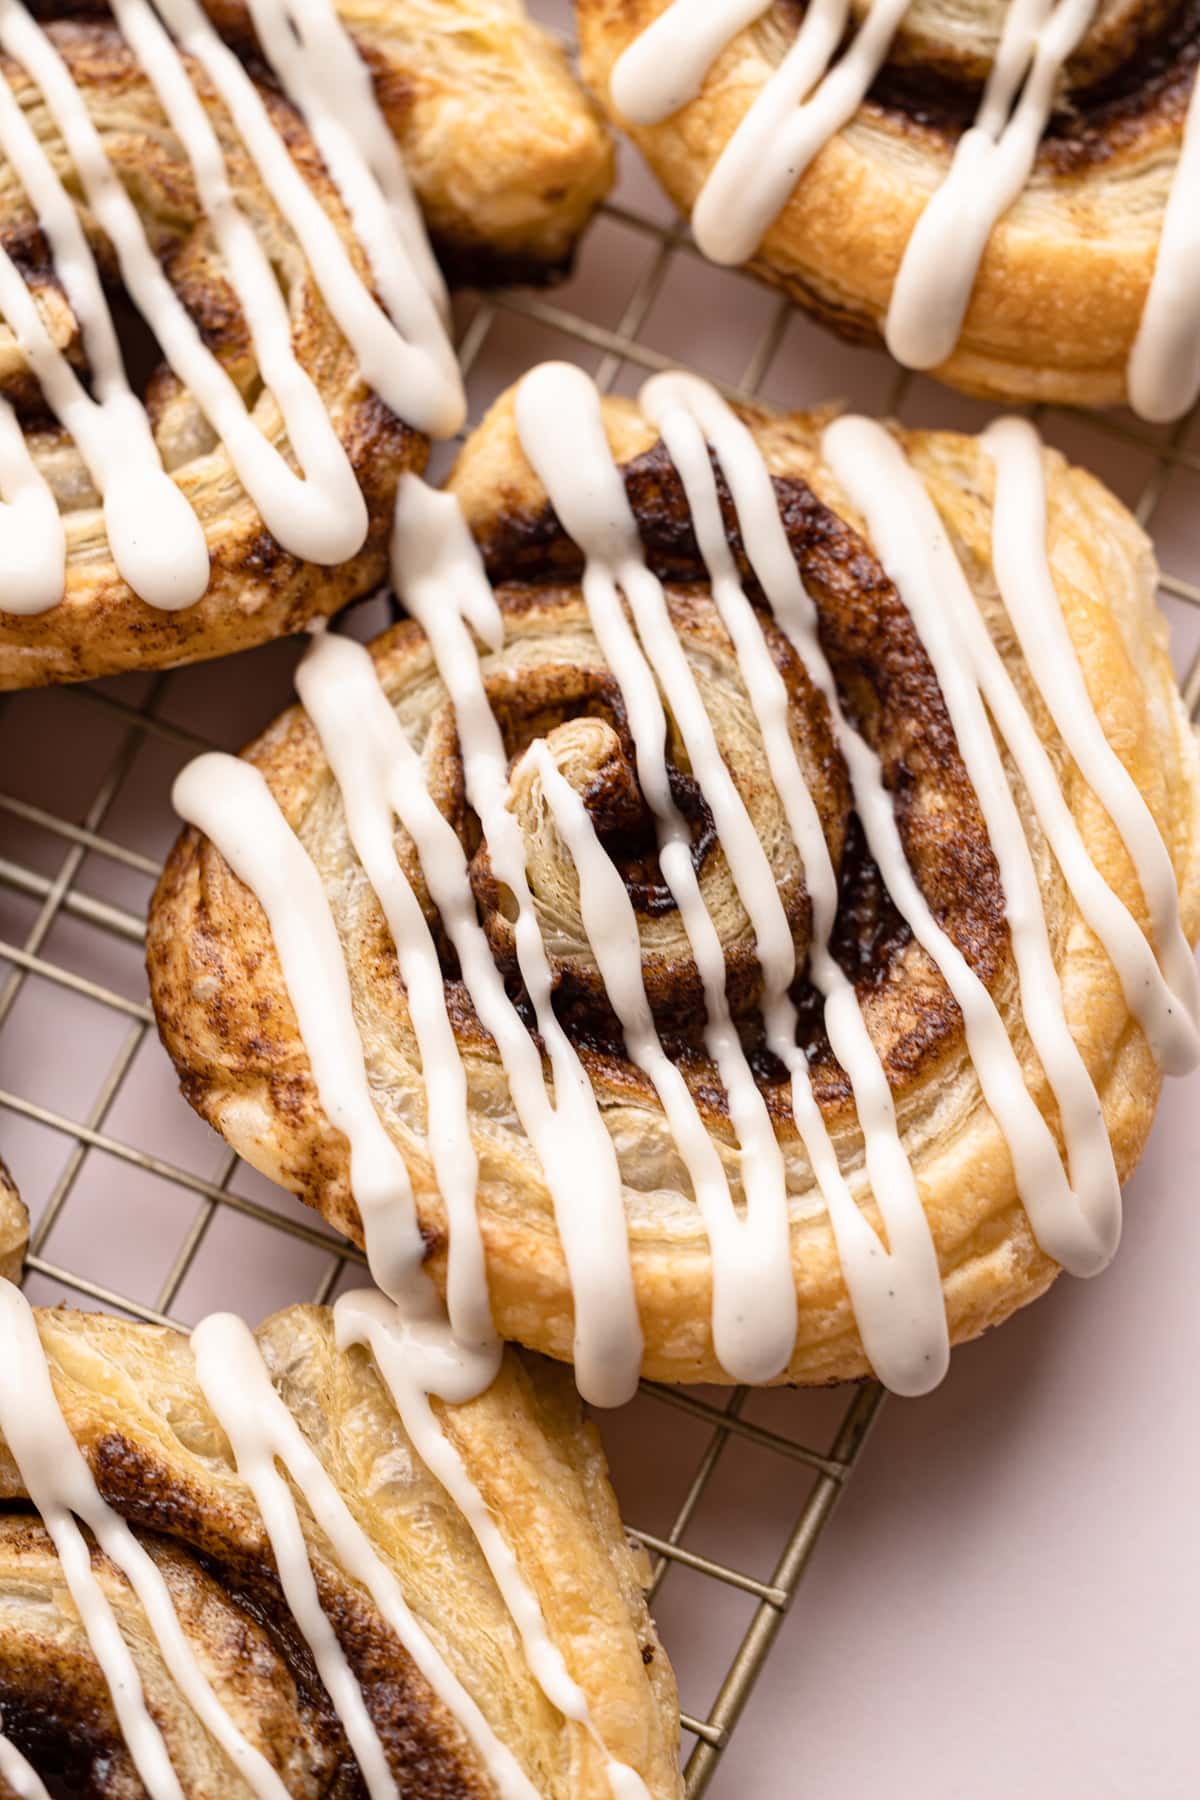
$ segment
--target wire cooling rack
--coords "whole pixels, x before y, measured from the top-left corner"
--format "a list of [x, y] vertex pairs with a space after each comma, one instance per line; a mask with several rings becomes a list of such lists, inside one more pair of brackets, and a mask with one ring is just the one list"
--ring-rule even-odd
[[[168, 788], [181, 762], [205, 747], [235, 748], [289, 701], [296, 647], [278, 644], [220, 664], [3, 698], [0, 707], [0, 1140], [35, 1220], [26, 1279], [31, 1298], [116, 1309], [137, 1318], [186, 1328], [212, 1306], [235, 1306], [252, 1319], [300, 1298], [326, 1301], [361, 1278], [361, 1258], [309, 1212], [244, 1166], [184, 1106], [157, 1041], [141, 963], [146, 902], [175, 829]], [[688, 1796], [706, 1793], [820, 1538], [853, 1472], [883, 1397], [877, 1385], [801, 1399], [784, 1414], [777, 1396], [645, 1386], [631, 1408], [602, 1422], [620, 1494], [636, 1509], [630, 1528], [652, 1555], [654, 1607], [682, 1684]], [[845, 350], [747, 278], [708, 268], [647, 178], [631, 167], [587, 238], [575, 277], [551, 297], [498, 291], [456, 303], [458, 346], [475, 420], [492, 397], [534, 361], [563, 355], [588, 368], [602, 388], [632, 392], [648, 372], [686, 363], [736, 397], [792, 407], [840, 397], [879, 414], [975, 429], [987, 410], [898, 371], [881, 353]], [[1046, 436], [1105, 477], [1149, 525], [1182, 476], [1200, 476], [1200, 431], [1190, 419], [1162, 433], [1121, 415], [1049, 413], [1039, 418]], [[1190, 712], [1200, 711], [1200, 588], [1189, 571], [1163, 575], [1163, 594]], [[356, 611], [350, 628], [365, 636], [385, 621], [378, 601]], [[733, 1555], [721, 1526], [733, 1512], [739, 1526]], [[566, 10], [552, 1], [536, 9], [554, 23]]]

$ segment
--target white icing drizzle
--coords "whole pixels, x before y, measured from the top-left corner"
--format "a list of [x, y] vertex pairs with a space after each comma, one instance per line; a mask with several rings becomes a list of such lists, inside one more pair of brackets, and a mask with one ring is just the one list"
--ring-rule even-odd
[[[65, 293], [80, 324], [98, 395], [93, 399], [49, 336], [28, 288], [6, 252], [0, 249], [0, 306], [52, 410], [73, 436], [102, 500], [106, 530], [118, 571], [140, 597], [160, 609], [173, 610], [193, 604], [208, 586], [209, 561], [203, 533], [190, 505], [162, 467], [144, 410], [127, 385], [116, 335], [93, 258], [73, 204], [4, 78], [0, 75], [0, 145], [30, 197], [55, 258]], [[25, 494], [38, 497], [5, 519], [15, 538], [13, 566], [18, 576], [12, 601], [5, 592], [4, 610], [35, 610], [22, 602], [31, 591], [39, 611], [61, 599], [65, 580], [65, 535], [61, 521], [51, 527], [42, 489], [25, 482]], [[47, 38], [15, 0], [0, 0], [0, 47], [42, 76], [52, 61], [73, 93], [77, 92]]]
[[191, 1336], [198, 1380], [209, 1405], [231, 1444], [239, 1473], [253, 1493], [269, 1536], [285, 1598], [309, 1645], [372, 1796], [395, 1794], [396, 1788], [362, 1692], [320, 1602], [294, 1500], [276, 1464], [283, 1465], [330, 1544], [343, 1571], [365, 1589], [433, 1691], [461, 1725], [504, 1800], [534, 1800], [535, 1790], [410, 1610], [397, 1579], [376, 1552], [273, 1385], [252, 1333], [239, 1317], [221, 1313], [204, 1319]]
[[1047, 756], [982, 621], [969, 618], [972, 660], [986, 675], [984, 695], [1018, 763], [1058, 861], [1087, 922], [1106, 949], [1121, 982], [1126, 1001], [1166, 1074], [1184, 1074], [1200, 1061], [1200, 980], [1181, 925], [1178, 885], [1166, 846], [1147, 804], [1106, 737], [1084, 683], [1051, 574], [1047, 548], [1047, 501], [1042, 447], [1035, 429], [1024, 420], [1009, 417], [992, 423], [980, 440], [996, 467], [992, 522], [992, 561], [1000, 593], [1032, 677], [1067, 749], [1119, 832], [1141, 885], [1161, 969], [1135, 920], [1100, 875], [1080, 839]]
[[350, 1143], [350, 1184], [361, 1215], [374, 1280], [394, 1299], [411, 1294], [425, 1255], [406, 1165], [375, 1110], [352, 1004], [350, 987], [337, 933], [317, 870], [283, 815], [259, 770], [238, 757], [211, 751], [189, 763], [175, 781], [171, 800], [177, 812], [214, 842], [227, 864], [255, 895], [266, 915], [322, 1106], [331, 1123]]
[[29, 454], [22, 431], [8, 403], [0, 399], [0, 566], [4, 570], [3, 610], [16, 614], [34, 615], [59, 603], [65, 586], [66, 533], [52, 492]]
[[86, 1525], [99, 1547], [123, 1573], [140, 1602], [167, 1669], [186, 1701], [260, 1800], [288, 1800], [286, 1787], [262, 1755], [243, 1737], [213, 1691], [185, 1635], [161, 1572], [123, 1519], [104, 1501], [60, 1410], [32, 1311], [18, 1288], [0, 1278], [0, 1430], [31, 1501], [41, 1517], [58, 1554], [67, 1586], [112, 1698], [117, 1720], [138, 1772], [153, 1800], [185, 1800], [159, 1729], [148, 1711], [137, 1668], [92, 1566], [91, 1552], [79, 1524]]
[[[898, 270], [885, 323], [887, 348], [905, 366], [931, 369], [952, 356], [991, 231], [1025, 189], [1051, 112], [1062, 68], [1090, 27], [1098, 0], [1011, 0], [978, 113], [917, 221]], [[768, 78], [707, 174], [692, 211], [692, 228], [701, 252], [718, 264], [739, 264], [750, 260], [814, 158], [854, 116], [890, 52], [910, 0], [873, 0], [841, 57], [834, 61], [850, 21], [850, 0], [810, 0], [790, 49]], [[1183, 416], [1200, 390], [1200, 78], [1190, 103], [1178, 165], [1172, 179], [1153, 276], [1126, 371], [1130, 405], [1145, 418], [1163, 421]], [[616, 109], [635, 124], [658, 124], [696, 97], [715, 61], [768, 7], [753, 0], [675, 0], [624, 50], [611, 71], [610, 92]]]
[[1102, 1264], [1086, 1240], [1080, 1246], [1077, 1211], [1053, 1136], [1026, 1087], [1019, 1064], [1000, 1015], [985, 988], [946, 932], [939, 926], [911, 873], [877, 755], [843, 715], [835, 680], [819, 641], [816, 611], [801, 579], [780, 515], [766, 462], [750, 431], [706, 384], [688, 380], [681, 392], [718, 459], [733, 498], [749, 562], [776, 619], [826, 701], [835, 738], [850, 775], [855, 804], [870, 849], [892, 899], [914, 935], [941, 972], [962, 1011], [968, 1046], [985, 1098], [1010, 1147], [1020, 1195], [1030, 1215], [1055, 1222], [1054, 1241], [1080, 1250], [1074, 1269], [1086, 1274]]
[[828, 950], [838, 904], [837, 875], [790, 733], [788, 693], [742, 586], [727, 540], [705, 438], [710, 427], [715, 441], [728, 445], [729, 425], [744, 430], [706, 382], [672, 373], [649, 381], [638, 396], [641, 409], [657, 425], [682, 481], [716, 606], [735, 646], [741, 675], [764, 740], [767, 762], [801, 857], [813, 914], [807, 973], [825, 1002], [824, 1016], [831, 1047], [849, 1076], [864, 1137], [866, 1163], [891, 1250], [887, 1253], [853, 1200], [811, 1089], [804, 1052], [797, 1046], [794, 1010], [775, 1020], [768, 1042], [793, 1075], [793, 1102], [828, 1211], [864, 1348], [878, 1376], [894, 1391], [910, 1394], [928, 1391], [940, 1381], [949, 1362], [949, 1344], [939, 1270], [913, 1172], [900, 1140], [889, 1084], [867, 1030], [853, 986]]
[[[331, 0], [247, 0], [259, 43], [286, 93], [303, 117], [343, 198], [392, 319], [442, 367], [450, 401], [454, 397], [461, 414], [466, 409], [459, 370], [441, 323], [448, 313], [448, 298], [397, 143], [382, 111], [369, 72]], [[412, 292], [410, 272], [415, 272], [433, 304], [434, 317]]]
[[[367, 533], [366, 507], [352, 477], [335, 494], [295, 475], [248, 414], [237, 387], [203, 342], [192, 319], [172, 289], [148, 241], [135, 206], [113, 170], [81, 94], [50, 39], [15, 0], [0, 0], [0, 45], [26, 68], [40, 87], [69, 152], [91, 210], [116, 252], [124, 286], [153, 332], [169, 365], [190, 391], [224, 443], [240, 480], [272, 533], [286, 549], [315, 562], [337, 563], [356, 553]], [[175, 549], [171, 534], [156, 532], [143, 548], [155, 580], [165, 580]], [[124, 410], [132, 434], [148, 434], [145, 412], [135, 400]], [[152, 505], [129, 505], [134, 530], [160, 506], [157, 497]], [[182, 542], [199, 529], [198, 520], [171, 483], [188, 524]], [[63, 421], [79, 443], [79, 428], [74, 416]], [[8, 313], [8, 295], [0, 303]], [[105, 307], [109, 334], [113, 325]]]
[[[276, 399], [300, 475], [262, 434], [161, 270], [131, 199], [114, 173], [79, 89], [50, 39], [17, 0], [0, 0], [0, 44], [37, 82], [70, 154], [91, 211], [114, 248], [125, 287], [225, 447], [243, 486], [281, 546], [306, 560], [335, 565], [355, 555], [366, 538], [368, 511], [321, 397], [293, 353], [289, 316], [267, 257], [232, 195], [218, 138], [171, 39], [146, 0], [114, 0], [114, 15], [191, 161], [199, 194], [248, 325], [264, 381]], [[252, 17], [285, 87], [305, 115], [343, 196], [392, 319], [383, 312], [357, 273], [335, 226], [297, 168], [251, 80], [193, 0], [161, 0], [159, 10], [221, 94], [270, 193], [306, 251], [315, 281], [370, 383], [393, 410], [419, 428], [443, 436], [459, 428], [465, 409], [461, 380], [441, 319], [446, 297], [402, 165], [365, 68], [329, 0], [253, 0]], [[177, 609], [194, 604], [208, 588], [209, 560], [202, 527], [177, 484], [163, 470], [144, 409], [128, 387], [113, 321], [72, 198], [34, 135], [6, 82], [0, 77], [0, 143], [32, 201], [81, 332], [97, 390], [94, 400], [50, 338], [17, 268], [0, 250], [0, 307], [52, 409], [75, 440], [103, 503], [106, 532], [117, 568], [134, 592], [156, 608]], [[43, 611], [63, 597], [66, 551], [62, 524], [7, 411], [0, 421], [0, 546], [5, 553], [4, 611]]]
[[1165, 212], [1152, 281], [1127, 371], [1131, 407], [1146, 419], [1163, 422], [1183, 416], [1200, 396], [1200, 135], [1200, 73], [1198, 69], [1189, 103], [1180, 157]]
[[[700, 787], [712, 811], [740, 897], [754, 928], [764, 977], [765, 1006], [795, 1043], [795, 1021], [787, 991], [795, 972], [794, 946], [766, 855], [719, 752], [707, 712], [668, 614], [663, 590], [643, 561], [635, 521], [604, 435], [598, 392], [589, 378], [571, 364], [545, 364], [524, 378], [516, 393], [516, 423], [523, 449], [545, 487], [564, 529], [586, 554], [582, 588], [593, 632], [625, 700], [642, 793], [655, 816], [661, 874], [676, 903], [702, 981], [707, 1017], [704, 1041], [724, 1085], [740, 1152], [746, 1212], [726, 1233], [725, 1260], [713, 1257], [713, 1331], [722, 1365], [739, 1381], [765, 1382], [786, 1366], [795, 1340], [796, 1312], [784, 1164], [772, 1123], [729, 1011], [721, 938], [704, 902], [693, 861], [690, 829], [672, 797], [666, 761], [667, 721], [655, 676], [661, 682]], [[628, 601], [642, 646], [624, 613], [622, 596]]]
[[291, 1454], [305, 1441], [272, 1386], [247, 1326], [233, 1315], [216, 1314], [202, 1321], [191, 1337], [198, 1382], [230, 1444], [238, 1474], [252, 1492], [271, 1545], [283, 1597], [312, 1654], [318, 1674], [340, 1720], [371, 1800], [392, 1800], [398, 1791], [361, 1688], [321, 1603], [296, 1505], [275, 1460], [291, 1469]]
[[166, 118], [187, 152], [201, 201], [250, 332], [259, 371], [279, 405], [288, 439], [304, 474], [303, 493], [305, 507], [324, 516], [317, 545], [328, 541], [331, 553], [325, 560], [343, 560], [360, 546], [367, 513], [349, 460], [314, 383], [297, 361], [291, 343], [291, 321], [277, 280], [253, 226], [235, 203], [218, 137], [176, 48], [146, 0], [110, 0], [117, 23], [153, 87]]
[[985, 249], [995, 223], [1013, 205], [1027, 183], [1050, 114], [1061, 69], [1084, 36], [1094, 16], [1098, 0], [1012, 0], [975, 123], [959, 138], [948, 173], [925, 207], [908, 242], [892, 291], [885, 329], [887, 348], [904, 365], [919, 369], [933, 368], [953, 354]]
[[528, 884], [521, 828], [508, 808], [507, 758], [500, 729], [491, 710], [468, 621], [493, 646], [501, 642], [502, 622], [476, 547], [455, 500], [406, 475], [398, 490], [393, 552], [393, 580], [409, 611], [425, 631], [436, 665], [454, 707], [468, 800], [478, 815], [496, 879], [508, 887], [517, 908], [514, 936], [519, 965], [554, 1077], [554, 1105], [549, 1107], [539, 1058], [530, 1055], [528, 1034], [506, 995], [483, 934], [470, 931], [464, 905], [474, 917], [470, 886], [447, 840], [440, 868], [425, 862], [431, 893], [450, 923], [461, 958], [465, 944], [472, 958], [463, 971], [474, 1005], [502, 1051], [515, 1105], [546, 1172], [575, 1303], [575, 1370], [581, 1394], [599, 1405], [619, 1405], [635, 1392], [642, 1354], [619, 1166], [587, 1073], [552, 1007], [553, 977]]
[[768, 10], [773, 0], [673, 0], [629, 46], [615, 64], [610, 79], [610, 92], [619, 111], [634, 123], [650, 124], [669, 116], [698, 94], [709, 69], [736, 35]]
[[428, 1111], [426, 1135], [449, 1222], [447, 1301], [455, 1339], [489, 1361], [485, 1385], [494, 1374], [499, 1350], [491, 1319], [482, 1241], [475, 1210], [478, 1164], [470, 1133], [466, 1074], [446, 1007], [443, 977], [436, 948], [420, 905], [396, 858], [392, 818], [398, 817], [430, 862], [449, 857], [450, 867], [437, 886], [443, 893], [453, 883], [465, 894], [470, 887], [459, 841], [427, 792], [418, 760], [381, 688], [369, 653], [353, 640], [320, 631], [297, 671], [296, 686], [339, 787], [352, 843], [385, 915], [395, 948], [421, 1058]]
[[[326, 305], [357, 356], [365, 380], [394, 411], [422, 430], [448, 436], [461, 424], [464, 408], [461, 387], [451, 353], [442, 349], [433, 358], [423, 343], [407, 341], [376, 301], [358, 274], [331, 217], [307, 184], [275, 126], [264, 99], [233, 51], [225, 44], [195, 0], [155, 0], [159, 10], [183, 49], [200, 64], [225, 104], [266, 187], [298, 239]], [[390, 292], [411, 318], [423, 314], [430, 341], [445, 345], [441, 325], [423, 282], [413, 270], [403, 279], [400, 259], [384, 265]], [[311, 66], [321, 55], [319, 37], [314, 59], [301, 47], [287, 59], [290, 76], [315, 114], [326, 107], [329, 75], [311, 75]], [[353, 138], [331, 112], [321, 111], [321, 126], [328, 142], [339, 136], [338, 162], [344, 178], [350, 165]], [[279, 0], [263, 0], [258, 14], [270, 30]], [[361, 186], [354, 192], [364, 214]], [[292, 29], [279, 19], [278, 30]]]
[[805, 170], [827, 142], [853, 117], [883, 63], [910, 0], [875, 0], [843, 55], [830, 67], [849, 17], [849, 0], [812, 0], [793, 45], [743, 119], [703, 186], [692, 215], [693, 232], [703, 253], [716, 263], [735, 264], [749, 260]]
[[420, 1358], [413, 1359], [407, 1321], [376, 1292], [361, 1290], [342, 1296], [333, 1307], [339, 1347], [357, 1343], [369, 1348], [417, 1453], [454, 1502], [473, 1533], [520, 1636], [530, 1670], [545, 1695], [563, 1716], [581, 1725], [605, 1756], [608, 1785], [615, 1800], [649, 1800], [648, 1789], [635, 1771], [608, 1754], [593, 1719], [586, 1694], [570, 1674], [561, 1653], [547, 1631], [540, 1605], [501, 1529], [458, 1452], [439, 1423], [431, 1405], [431, 1391], [422, 1379]]
[[[822, 453], [853, 504], [864, 515], [875, 551], [913, 618], [937, 678], [965, 766], [980, 805], [1002, 881], [1025, 1022], [1057, 1103], [1072, 1185], [1061, 1177], [1048, 1188], [1017, 1181], [1039, 1245], [1072, 1272], [1091, 1275], [1109, 1262], [1120, 1235], [1120, 1190], [1099, 1098], [1068, 1026], [1032, 855], [984, 704], [983, 691], [991, 704], [1003, 693], [978, 638], [992, 648], [959, 562], [922, 481], [888, 432], [867, 418], [847, 417], [835, 421], [823, 434]], [[1033, 759], [1022, 760], [1022, 733], [1008, 747], [1028, 787]], [[985, 1051], [970, 1044], [985, 1096], [990, 1070]], [[1015, 1166], [1028, 1146], [1007, 1132]], [[1010, 710], [1003, 703], [995, 724], [1006, 736]]]
[[34, 1770], [14, 1744], [0, 1730], [0, 1780], [6, 1783], [18, 1800], [51, 1800], [48, 1791]]

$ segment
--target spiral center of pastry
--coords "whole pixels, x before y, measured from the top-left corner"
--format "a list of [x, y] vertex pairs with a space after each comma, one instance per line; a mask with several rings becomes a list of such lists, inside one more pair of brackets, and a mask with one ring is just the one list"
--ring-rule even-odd
[[[509, 756], [508, 808], [517, 817], [525, 844], [528, 880], [555, 980], [555, 1009], [565, 1024], [588, 1041], [620, 1046], [621, 1036], [581, 912], [579, 869], [555, 822], [530, 746], [540, 742], [586, 809], [599, 841], [621, 876], [637, 920], [647, 997], [661, 1028], [674, 1038], [697, 1038], [706, 1023], [703, 986], [683, 921], [660, 866], [656, 821], [643, 793], [634, 746], [617, 685], [606, 667], [527, 663], [519, 671], [493, 670], [486, 675], [486, 690]], [[694, 590], [673, 596], [673, 608], [715, 726], [719, 750], [759, 831], [787, 917], [800, 977], [810, 952], [811, 910], [802, 865], [781, 800], [767, 770], [760, 734], [732, 649], [709, 597]], [[693, 866], [725, 952], [729, 1001], [738, 1016], [750, 1016], [761, 1003], [763, 976], [758, 944], [711, 815], [669, 714], [666, 764], [672, 799], [690, 834]], [[468, 851], [473, 894], [494, 956], [510, 982], [519, 987], [514, 898], [495, 876], [486, 841], [464, 804], [457, 742], [450, 717], [444, 714], [425, 753], [442, 809], [458, 828]], [[794, 701], [792, 731], [814, 795], [835, 869], [841, 865], [850, 807], [844, 773], [829, 735], [823, 704], [812, 691], [783, 640], [775, 647]], [[570, 630], [580, 602], [572, 592], [554, 602], [563, 628]], [[510, 632], [523, 628], [510, 614]]]

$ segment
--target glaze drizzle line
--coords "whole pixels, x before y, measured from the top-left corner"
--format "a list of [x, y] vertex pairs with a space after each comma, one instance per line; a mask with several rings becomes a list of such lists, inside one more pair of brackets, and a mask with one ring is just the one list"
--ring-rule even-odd
[[[1051, 1189], [1022, 1189], [1022, 1198], [1040, 1245], [1070, 1272], [1093, 1275], [1109, 1262], [1120, 1236], [1120, 1190], [1101, 1104], [1065, 1017], [1062, 987], [1054, 963], [1036, 870], [983, 700], [985, 691], [993, 708], [1008, 679], [978, 613], [962, 569], [922, 481], [891, 436], [875, 422], [857, 416], [837, 420], [824, 432], [821, 452], [853, 504], [864, 515], [877, 554], [913, 618], [941, 689], [964, 763], [982, 811], [1003, 884], [1025, 1022], [1058, 1105], [1071, 1180], [1055, 1182]], [[1022, 763], [1020, 735], [1014, 732], [1008, 744], [1027, 783], [1034, 763]], [[995, 721], [1007, 738], [1010, 709]]]
[[1131, 1012], [1138, 1020], [1164, 1073], [1183, 1074], [1200, 1062], [1200, 979], [1180, 922], [1178, 888], [1168, 852], [1147, 804], [1107, 739], [1086, 688], [1051, 573], [1047, 544], [1047, 497], [1041, 443], [1034, 428], [1023, 420], [1008, 417], [990, 425], [980, 440], [997, 469], [992, 519], [992, 561], [1001, 595], [1031, 675], [1063, 741], [1084, 778], [1113, 821], [1134, 866], [1148, 910], [1152, 944], [1105, 881], [1080, 840], [1046, 753], [986, 631], [968, 615], [974, 661], [986, 669], [985, 698], [1004, 730], [1077, 904], [1114, 965]]
[[[661, 682], [697, 778], [728, 852], [730, 869], [753, 927], [769, 1002], [783, 1016], [791, 1006], [786, 992], [795, 972], [794, 946], [762, 846], [716, 747], [712, 727], [666, 610], [662, 588], [642, 560], [637, 528], [604, 435], [598, 393], [588, 377], [569, 364], [546, 364], [525, 377], [517, 391], [515, 422], [523, 448], [566, 531], [585, 553], [583, 595], [598, 644], [621, 691], [634, 744], [639, 784], [656, 820], [660, 869], [678, 909], [703, 985], [707, 1018], [704, 1043], [721, 1076], [739, 1145], [746, 1214], [725, 1236], [726, 1262], [714, 1261], [713, 1329], [723, 1367], [741, 1381], [766, 1382], [786, 1365], [796, 1333], [796, 1296], [791, 1274], [786, 1187], [782, 1153], [728, 1007], [724, 950], [703, 899], [692, 857], [691, 830], [672, 797], [665, 757], [668, 722], [657, 682]], [[624, 616], [623, 598], [630, 606], [638, 635]]]
[[797, 1047], [794, 1014], [786, 1042], [777, 1025], [769, 1034], [770, 1046], [793, 1074], [793, 1105], [829, 1215], [864, 1348], [879, 1378], [896, 1392], [919, 1393], [937, 1384], [949, 1363], [949, 1343], [938, 1267], [911, 1165], [901, 1143], [890, 1089], [852, 985], [828, 950], [838, 904], [837, 879], [822, 828], [791, 739], [788, 694], [744, 591], [727, 541], [705, 437], [705, 425], [714, 420], [717, 441], [742, 428], [704, 382], [672, 373], [649, 381], [638, 402], [658, 428], [682, 481], [716, 605], [734, 643], [740, 672], [764, 740], [768, 765], [802, 861], [813, 912], [808, 974], [823, 999], [825, 1024], [831, 1047], [850, 1079], [864, 1137], [866, 1166], [891, 1248], [886, 1252], [852, 1196], [813, 1096], [803, 1052]]
[[[547, 1117], [545, 1086], [539, 1061], [521, 1054], [512, 1096], [546, 1172], [575, 1302], [575, 1365], [581, 1393], [597, 1404], [616, 1405], [633, 1396], [643, 1349], [632, 1278], [619, 1166], [587, 1073], [552, 1007], [553, 977], [529, 888], [521, 833], [508, 807], [507, 759], [500, 730], [489, 703], [468, 621], [498, 648], [500, 617], [476, 547], [454, 498], [436, 493], [415, 477], [404, 477], [398, 491], [392, 555], [395, 588], [424, 631], [453, 707], [461, 747], [467, 798], [478, 816], [496, 877], [510, 890], [517, 910], [514, 934], [519, 966], [554, 1076], [554, 1107]], [[481, 1016], [490, 1030], [495, 1018], [505, 1033], [507, 1067], [512, 1069], [516, 1036], [528, 1040], [517, 1014], [494, 990], [499, 981], [485, 939], [469, 991], [488, 1005]], [[474, 908], [468, 881], [464, 898]]]

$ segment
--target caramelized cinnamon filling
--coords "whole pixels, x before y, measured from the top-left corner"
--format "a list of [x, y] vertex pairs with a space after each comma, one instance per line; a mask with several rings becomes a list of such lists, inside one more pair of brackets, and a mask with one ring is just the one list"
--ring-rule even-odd
[[[545, 736], [623, 876], [638, 917], [646, 989], [664, 1044], [712, 1115], [725, 1115], [724, 1095], [703, 1050], [704, 1009], [699, 977], [658, 867], [652, 816], [639, 786], [629, 730], [614, 679], [604, 667], [539, 662], [487, 677], [488, 694], [510, 757], [510, 802], [532, 847], [528, 869], [556, 979], [555, 1010], [600, 1082], [641, 1093], [647, 1080], [629, 1061], [579, 918], [578, 886], [569, 854], [548, 832], [535, 789], [511, 782], [522, 751], [535, 736]], [[848, 714], [879, 754], [907, 855], [936, 917], [985, 983], [993, 985], [1009, 951], [998, 870], [937, 682], [907, 610], [865, 542], [795, 478], [774, 482], [785, 528], [820, 620], [821, 637]], [[962, 1029], [958, 1007], [893, 907], [851, 809], [845, 770], [833, 744], [823, 700], [810, 690], [796, 656], [764, 612], [761, 621], [792, 702], [793, 731], [839, 879], [839, 908], [830, 948], [855, 986], [888, 1074], [897, 1086], [953, 1051]], [[685, 641], [729, 647], [703, 585], [705, 574], [681, 484], [659, 444], [622, 469], [649, 565], [665, 584], [674, 622]], [[731, 1008], [781, 1129], [792, 1124], [789, 1083], [762, 1044], [761, 973], [752, 936], [739, 934], [719, 881], [724, 856], [680, 748], [667, 744], [673, 797], [692, 829], [692, 858], [720, 927]], [[548, 506], [536, 515], [509, 512], [482, 542], [489, 575], [512, 625], [548, 607], [581, 617], [579, 554]], [[533, 1016], [520, 988], [511, 914], [465, 803], [453, 716], [447, 706], [424, 750], [432, 790], [469, 851], [474, 892], [492, 949], [527, 1020]], [[819, 998], [804, 973], [812, 920], [791, 839], [777, 867], [799, 972], [794, 990], [817, 1097], [829, 1109], [850, 1105], [849, 1086], [826, 1041]], [[774, 862], [769, 806], [775, 794], [764, 764], [751, 772], [735, 761], [723, 742], [720, 708], [713, 717], [717, 738]], [[726, 533], [752, 601], [756, 595], [729, 495], [717, 470]], [[454, 967], [445, 964], [456, 1030], [480, 1032]], [[742, 695], [735, 673], [722, 698], [735, 706]]]
[[[1037, 165], [1064, 176], [1086, 168], [1136, 144], [1139, 138], [1182, 123], [1200, 55], [1200, 0], [1143, 0], [1142, 4], [1123, 10], [1119, 19], [1093, 29], [1067, 67], [1067, 90], [1050, 120], [1038, 151]], [[906, 45], [903, 27], [891, 54], [869, 92], [868, 103], [901, 128], [908, 124], [955, 139], [975, 118], [988, 70], [976, 59], [947, 47], [931, 56], [929, 46]], [[785, 9], [798, 27], [806, 9], [803, 0], [786, 0]]]

